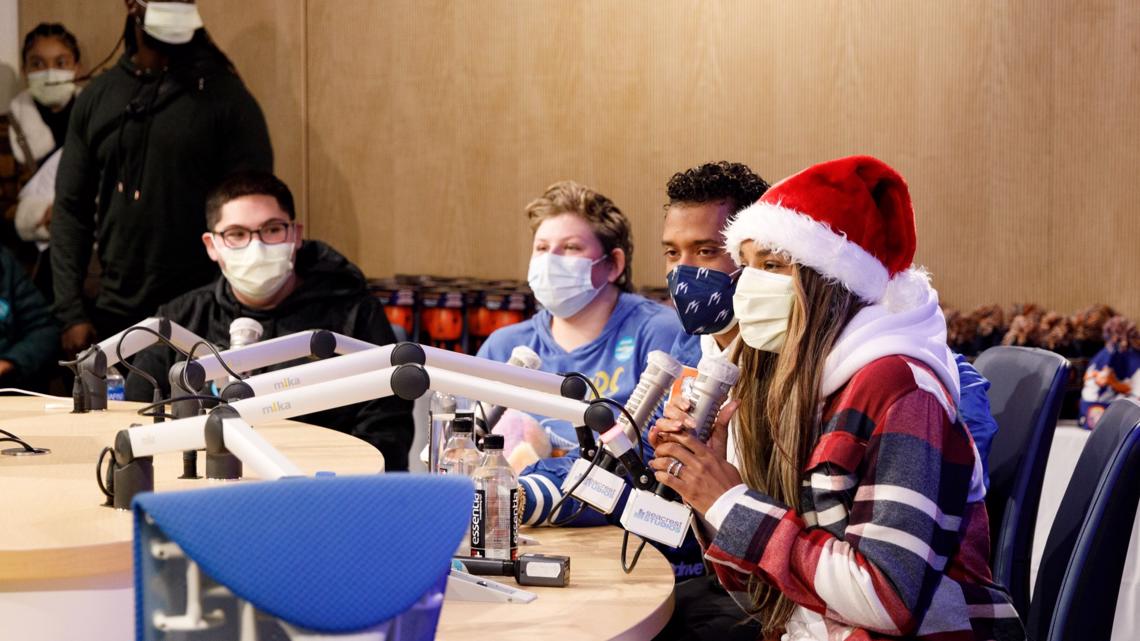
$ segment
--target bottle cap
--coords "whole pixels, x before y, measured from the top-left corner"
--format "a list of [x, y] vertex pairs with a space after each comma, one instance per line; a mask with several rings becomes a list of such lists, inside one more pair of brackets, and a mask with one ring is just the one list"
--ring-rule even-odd
[[504, 437], [500, 434], [487, 434], [483, 440], [483, 446], [484, 450], [502, 450], [504, 446]]
[[467, 416], [457, 415], [452, 422], [451, 429], [453, 433], [457, 432], [462, 433], [473, 433], [474, 429], [474, 422], [472, 416]]

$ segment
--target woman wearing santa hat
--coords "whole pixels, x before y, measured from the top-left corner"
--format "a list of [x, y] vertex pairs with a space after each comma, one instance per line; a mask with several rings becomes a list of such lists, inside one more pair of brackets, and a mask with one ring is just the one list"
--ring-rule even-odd
[[[737, 216], [725, 231], [727, 249], [744, 267], [733, 300], [744, 346], [735, 357], [742, 370], [735, 401], [721, 412], [713, 438], [705, 445], [688, 434], [663, 434], [653, 462], [657, 479], [680, 493], [714, 533], [706, 552], [725, 588], [762, 623], [767, 636], [788, 639], [1016, 639], [1025, 637], [1008, 595], [992, 582], [988, 565], [989, 538], [981, 465], [969, 433], [957, 418], [960, 384], [937, 297], [924, 272], [912, 266], [917, 237], [908, 189], [900, 175], [877, 159], [861, 156], [820, 163], [786, 179]], [[735, 409], [734, 440], [740, 471], [726, 460], [727, 423]]]

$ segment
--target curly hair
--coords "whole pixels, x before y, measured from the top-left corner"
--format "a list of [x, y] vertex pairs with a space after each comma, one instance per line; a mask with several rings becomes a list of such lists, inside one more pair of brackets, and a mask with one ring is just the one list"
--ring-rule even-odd
[[706, 164], [674, 174], [667, 183], [668, 206], [680, 203], [703, 203], [730, 200], [734, 213], [756, 202], [771, 186], [745, 164], [721, 161]]
[[542, 196], [529, 203], [526, 208], [526, 214], [533, 234], [545, 219], [566, 213], [572, 213], [587, 221], [601, 244], [606, 256], [610, 256], [614, 249], [623, 249], [626, 262], [624, 271], [615, 284], [622, 291], [633, 292], [632, 275], [633, 239], [629, 221], [619, 208], [607, 197], [590, 188], [567, 179], [549, 186]]

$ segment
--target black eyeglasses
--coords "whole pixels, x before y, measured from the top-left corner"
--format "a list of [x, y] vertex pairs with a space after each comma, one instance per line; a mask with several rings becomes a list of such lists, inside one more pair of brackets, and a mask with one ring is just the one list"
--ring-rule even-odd
[[288, 242], [293, 223], [281, 221], [270, 221], [257, 230], [251, 230], [241, 227], [232, 227], [220, 232], [213, 232], [215, 236], [220, 236], [226, 248], [237, 249], [247, 247], [255, 235], [263, 244], [279, 244]]

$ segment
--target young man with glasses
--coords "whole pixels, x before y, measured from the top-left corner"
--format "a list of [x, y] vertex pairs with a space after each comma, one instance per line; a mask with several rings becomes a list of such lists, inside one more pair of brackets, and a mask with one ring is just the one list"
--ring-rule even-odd
[[[201, 236], [210, 259], [219, 264], [223, 275], [212, 283], [178, 297], [159, 307], [156, 315], [178, 324], [221, 347], [229, 346], [231, 321], [240, 317], [251, 318], [263, 326], [261, 341], [306, 330], [324, 329], [379, 345], [396, 341], [380, 301], [370, 296], [362, 272], [326, 243], [302, 240], [302, 224], [295, 222], [294, 198], [285, 183], [265, 172], [243, 172], [225, 179], [208, 197], [206, 211], [207, 232]], [[406, 470], [414, 430], [410, 402], [387, 398], [299, 417], [301, 421], [344, 431], [365, 439], [384, 454], [387, 470]], [[173, 355], [167, 347], [155, 347], [142, 352], [134, 363], [161, 382], [163, 397], [169, 396], [167, 381]], [[126, 396], [132, 400], [151, 400], [152, 388], [143, 378], [133, 374], [126, 381]], [[274, 369], [298, 364], [294, 362], [278, 365]]]

